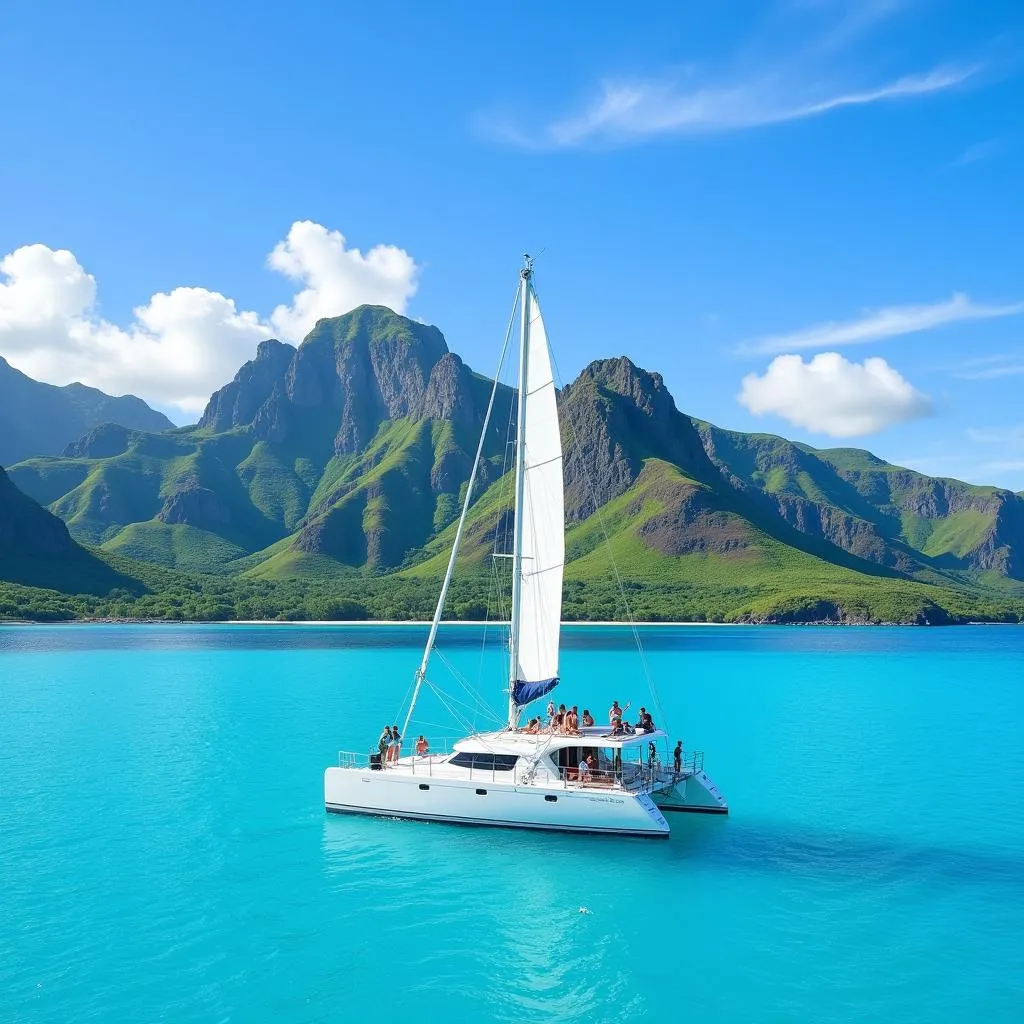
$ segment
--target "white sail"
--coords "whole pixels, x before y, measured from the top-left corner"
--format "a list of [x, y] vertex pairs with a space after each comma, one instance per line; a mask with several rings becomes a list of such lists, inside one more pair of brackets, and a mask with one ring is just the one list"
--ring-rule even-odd
[[523, 704], [550, 689], [558, 678], [559, 641], [564, 555], [563, 460], [554, 381], [546, 333], [536, 295], [529, 282], [529, 319], [526, 381], [521, 381], [521, 400], [525, 395], [525, 423], [523, 453], [524, 473], [521, 506], [516, 512], [522, 519], [522, 572], [517, 643], [518, 657], [514, 675], [517, 704]]

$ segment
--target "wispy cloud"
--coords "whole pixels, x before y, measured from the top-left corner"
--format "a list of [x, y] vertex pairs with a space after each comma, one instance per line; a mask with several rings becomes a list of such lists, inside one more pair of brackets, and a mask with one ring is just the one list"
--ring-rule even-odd
[[979, 470], [982, 474], [1024, 471], [1024, 459], [1012, 459], [1010, 460], [997, 460], [984, 463]]
[[989, 380], [1024, 375], [1024, 362], [1006, 363], [985, 368], [954, 373], [955, 377], [965, 380]]
[[981, 69], [979, 65], [939, 67], [924, 73], [908, 75], [868, 88], [831, 89], [782, 72], [703, 84], [671, 78], [604, 82], [597, 97], [581, 111], [550, 123], [534, 134], [507, 122], [486, 124], [487, 129], [501, 140], [528, 148], [547, 149], [573, 148], [589, 144], [630, 144], [661, 136], [692, 136], [728, 132], [822, 116], [842, 108], [904, 100], [944, 91], [964, 83]]
[[870, 343], [888, 338], [924, 331], [954, 323], [1018, 315], [1024, 312], [1024, 302], [999, 305], [975, 303], [966, 294], [956, 293], [948, 300], [932, 304], [894, 306], [865, 311], [861, 318], [845, 321], [831, 321], [788, 333], [755, 339], [738, 346], [741, 353], [775, 354], [804, 350]]
[[996, 444], [1006, 446], [1024, 447], [1024, 424], [1007, 427], [985, 428], [969, 428], [966, 433], [973, 441], [984, 444]]
[[1005, 147], [1004, 140], [997, 138], [970, 145], [954, 160], [948, 165], [953, 168], [957, 168], [966, 166], [989, 159], [999, 154]]
[[988, 380], [1024, 374], [1024, 350], [1005, 351], [963, 361], [947, 369], [954, 378], [965, 380]]
[[907, 0], [857, 0], [851, 3], [826, 0], [809, 5], [818, 8], [841, 8], [843, 12], [840, 18], [828, 32], [820, 40], [817, 48], [823, 52], [838, 49], [874, 27], [879, 23], [900, 12], [908, 6]]

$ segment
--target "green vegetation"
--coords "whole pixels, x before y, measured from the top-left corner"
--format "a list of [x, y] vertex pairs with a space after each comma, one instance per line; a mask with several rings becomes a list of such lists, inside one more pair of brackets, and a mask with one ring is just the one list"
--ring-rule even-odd
[[[449, 353], [439, 332], [377, 307], [362, 307], [343, 317], [321, 321], [299, 349], [269, 341], [210, 402], [198, 426], [151, 433], [107, 424], [92, 431], [58, 458], [31, 458], [11, 468], [10, 480], [64, 523], [9, 488], [10, 523], [0, 505], [0, 615], [28, 618], [280, 619], [429, 618], [448, 558], [491, 383]], [[562, 394], [567, 522], [564, 614], [567, 619], [619, 619], [631, 612], [638, 619], [716, 621], [1012, 621], [1024, 617], [1024, 498], [1011, 492], [923, 476], [853, 448], [821, 451], [771, 435], [730, 432], [680, 414], [661, 380], [621, 358], [594, 362]], [[480, 617], [496, 609], [508, 566], [490, 555], [510, 548], [512, 481], [506, 463], [512, 397], [504, 387], [499, 392], [448, 607], [455, 617]]]

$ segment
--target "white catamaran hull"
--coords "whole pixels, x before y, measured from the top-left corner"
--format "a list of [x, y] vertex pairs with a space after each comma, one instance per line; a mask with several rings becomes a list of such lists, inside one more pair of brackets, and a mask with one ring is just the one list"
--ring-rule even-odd
[[682, 779], [669, 789], [663, 790], [654, 794], [654, 800], [662, 812], [688, 812], [728, 814], [728, 805], [715, 783], [702, 770], [686, 778]]
[[325, 802], [327, 811], [476, 825], [667, 838], [670, 825], [649, 795], [484, 781], [435, 778], [330, 766], [325, 773]]

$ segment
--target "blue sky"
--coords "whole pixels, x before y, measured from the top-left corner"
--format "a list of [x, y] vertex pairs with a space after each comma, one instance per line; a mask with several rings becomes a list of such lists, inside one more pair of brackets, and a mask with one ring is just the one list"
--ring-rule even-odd
[[490, 371], [511, 303], [521, 251], [539, 251], [537, 282], [560, 370], [568, 381], [591, 358], [622, 354], [663, 374], [681, 410], [731, 428], [777, 432], [821, 447], [856, 446], [925, 471], [1024, 490], [1024, 7], [1015, 2], [791, 0], [589, 5], [535, 5], [526, 11], [470, 3], [88, 5], [42, 1], [8, 10], [0, 36], [0, 353], [25, 371], [60, 384], [76, 378], [111, 391], [134, 391], [183, 422], [268, 334], [299, 337], [310, 321], [361, 300], [386, 301], [442, 328], [451, 346], [478, 370]]

